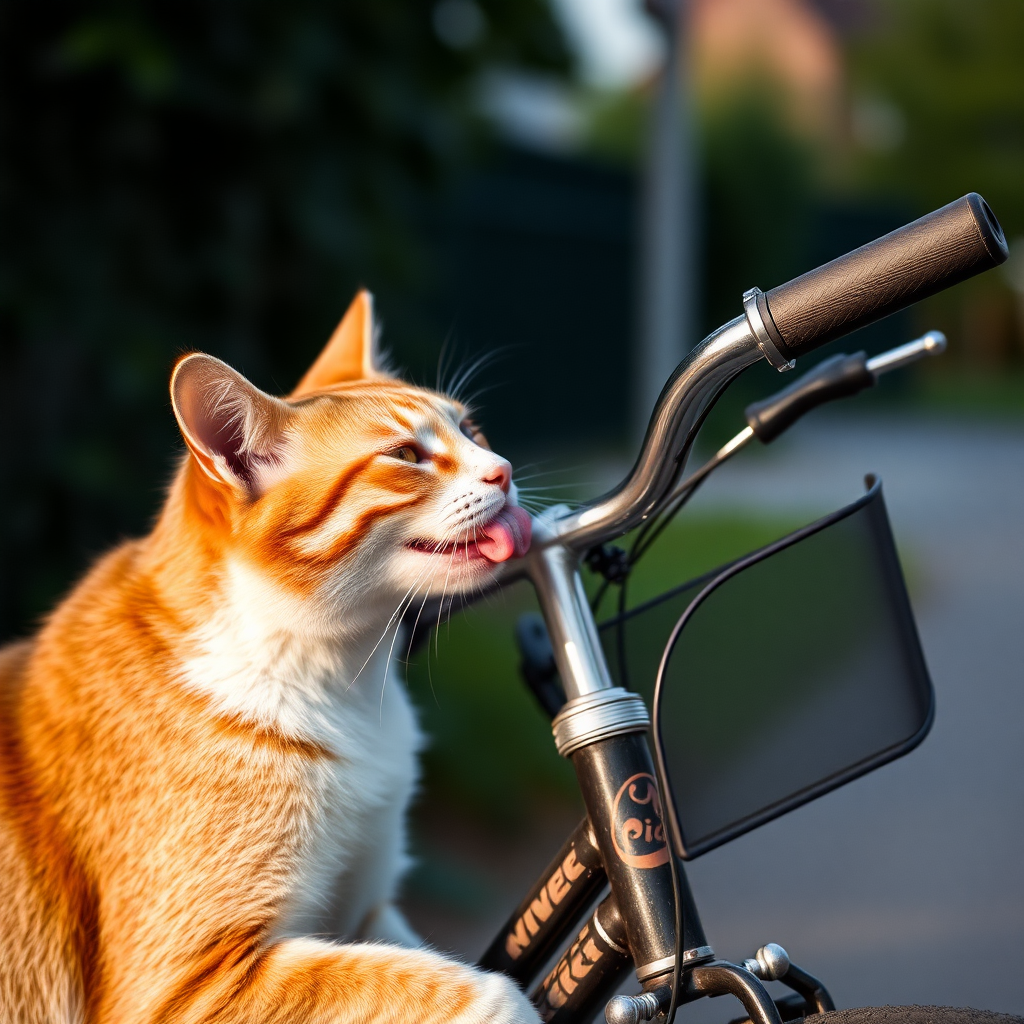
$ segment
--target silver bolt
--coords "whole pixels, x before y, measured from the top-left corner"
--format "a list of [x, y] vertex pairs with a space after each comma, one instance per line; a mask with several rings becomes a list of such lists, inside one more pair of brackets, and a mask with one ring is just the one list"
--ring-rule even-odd
[[757, 950], [755, 956], [760, 969], [758, 976], [765, 980], [778, 980], [786, 974], [790, 966], [790, 959], [785, 949], [776, 943], [768, 943]]
[[662, 1012], [659, 998], [652, 992], [643, 992], [636, 996], [620, 995], [614, 997], [607, 1003], [605, 1011], [605, 1019], [608, 1024], [641, 1024], [652, 1020]]

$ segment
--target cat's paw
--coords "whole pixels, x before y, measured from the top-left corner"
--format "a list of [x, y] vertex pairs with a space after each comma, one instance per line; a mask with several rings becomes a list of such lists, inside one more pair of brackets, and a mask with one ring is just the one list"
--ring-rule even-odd
[[452, 1024], [540, 1024], [540, 1018], [535, 1008], [523, 992], [510, 978], [496, 973], [476, 972], [476, 997], [470, 1006], [454, 1018]]

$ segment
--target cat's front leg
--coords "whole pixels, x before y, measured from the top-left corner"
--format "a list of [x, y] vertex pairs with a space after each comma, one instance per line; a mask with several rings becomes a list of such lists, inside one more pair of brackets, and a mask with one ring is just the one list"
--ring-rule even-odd
[[[483, 972], [424, 949], [408, 950], [384, 945], [362, 944], [337, 945], [313, 939], [297, 938], [278, 942], [249, 959], [244, 957], [224, 963], [224, 971], [207, 971], [201, 978], [195, 978], [156, 1014], [143, 1016], [148, 1020], [173, 1020], [195, 1024], [349, 1024], [541, 1024], [536, 1010], [515, 983], [505, 975]], [[117, 1014], [114, 1019], [144, 1019], [138, 1016]]]
[[422, 944], [422, 939], [413, 929], [398, 908], [392, 902], [386, 901], [372, 909], [363, 921], [356, 936], [358, 940], [385, 942], [409, 948], [413, 948]]

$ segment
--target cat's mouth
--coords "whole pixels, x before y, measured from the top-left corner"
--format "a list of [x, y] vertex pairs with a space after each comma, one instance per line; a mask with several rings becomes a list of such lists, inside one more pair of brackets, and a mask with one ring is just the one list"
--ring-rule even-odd
[[416, 539], [407, 543], [406, 547], [422, 553], [439, 556], [446, 556], [451, 560], [474, 560], [481, 559], [491, 563], [499, 563], [526, 553], [531, 543], [531, 521], [528, 513], [516, 505], [505, 505], [495, 516], [486, 523], [476, 527], [473, 536], [441, 544], [433, 540]]

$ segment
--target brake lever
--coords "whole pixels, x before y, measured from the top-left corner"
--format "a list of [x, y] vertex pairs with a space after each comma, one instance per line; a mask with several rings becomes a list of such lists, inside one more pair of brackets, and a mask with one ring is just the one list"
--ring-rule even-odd
[[723, 446], [703, 465], [676, 485], [662, 504], [668, 506], [688, 493], [712, 471], [755, 438], [767, 445], [808, 412], [827, 402], [852, 395], [875, 385], [881, 375], [906, 366], [924, 357], [941, 354], [948, 344], [942, 331], [932, 330], [918, 338], [869, 359], [863, 352], [852, 355], [837, 355], [823, 361], [791, 384], [770, 397], [746, 406], [745, 415], [748, 425]]
[[881, 375], [909, 364], [927, 355], [937, 355], [946, 349], [946, 338], [941, 332], [931, 331], [917, 339], [870, 359], [862, 352], [851, 355], [837, 355], [823, 361], [791, 385], [766, 399], [748, 405], [745, 411], [748, 426], [762, 443], [770, 443], [807, 412], [827, 402], [850, 396], [875, 385]]

